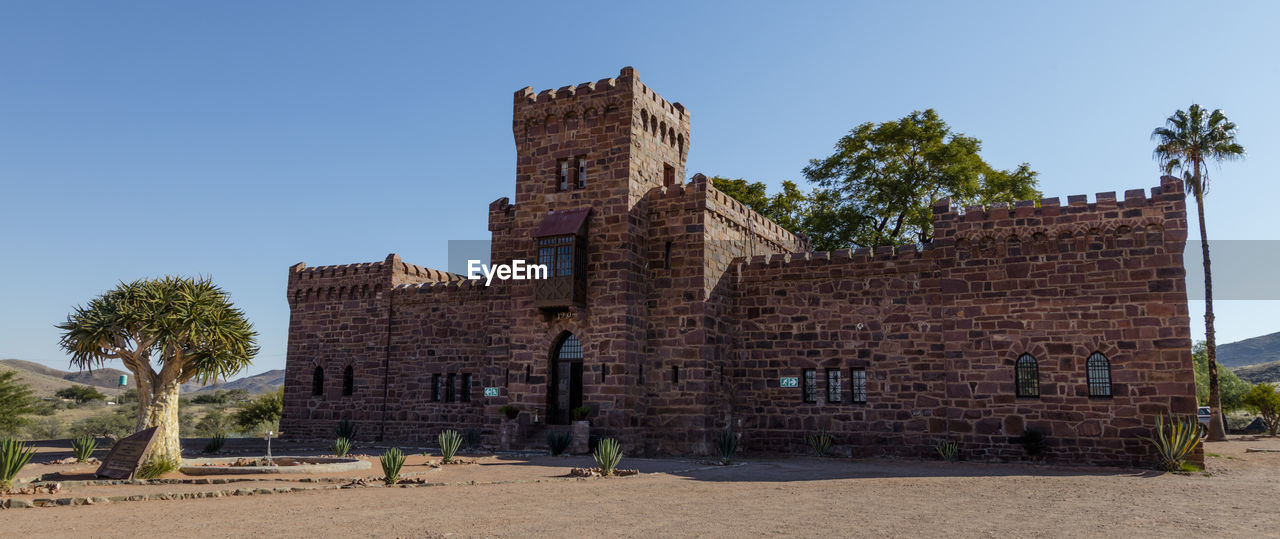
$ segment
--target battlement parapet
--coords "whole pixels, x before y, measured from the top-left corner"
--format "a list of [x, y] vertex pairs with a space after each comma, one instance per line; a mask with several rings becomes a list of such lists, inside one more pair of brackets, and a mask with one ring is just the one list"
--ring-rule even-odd
[[489, 204], [489, 213], [488, 230], [492, 232], [507, 230], [511, 228], [514, 223], [516, 206], [510, 203], [509, 197], [502, 197]]
[[288, 291], [291, 304], [299, 302], [376, 298], [382, 291], [400, 284], [423, 282], [443, 282], [463, 280], [463, 276], [403, 262], [397, 254], [391, 253], [383, 262], [374, 262], [321, 266], [309, 268], [302, 262], [290, 267]]
[[1161, 185], [1151, 189], [1151, 195], [1140, 189], [1126, 191], [1124, 201], [1117, 201], [1114, 193], [1100, 193], [1092, 204], [1082, 195], [1070, 196], [1068, 206], [1061, 206], [1058, 198], [993, 204], [989, 207], [976, 206], [957, 213], [946, 198], [935, 205], [933, 241], [927, 243], [838, 250], [830, 252], [804, 252], [739, 257], [732, 262], [741, 280], [766, 280], [805, 275], [824, 276], [828, 267], [847, 264], [868, 275], [886, 272], [922, 270], [916, 261], [926, 260], [935, 265], [982, 258], [1022, 257], [1112, 249], [1145, 249], [1158, 246], [1169, 253], [1180, 254], [1186, 237], [1185, 194], [1177, 178], [1163, 177]]
[[757, 240], [776, 246], [781, 250], [796, 251], [808, 250], [808, 240], [787, 230], [739, 201], [715, 188], [704, 175], [699, 173], [694, 175], [689, 183], [672, 185], [653, 189], [650, 195], [655, 203], [651, 209], [658, 211], [674, 209], [680, 207], [687, 209], [705, 209], [731, 229], [743, 231], [754, 235]]

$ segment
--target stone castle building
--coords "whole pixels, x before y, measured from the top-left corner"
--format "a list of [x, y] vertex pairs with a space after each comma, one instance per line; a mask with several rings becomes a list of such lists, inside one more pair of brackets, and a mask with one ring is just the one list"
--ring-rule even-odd
[[617, 437], [629, 453], [704, 454], [723, 428], [740, 433], [744, 451], [800, 451], [806, 433], [823, 429], [853, 455], [931, 456], [938, 440], [955, 440], [965, 458], [1023, 458], [1020, 437], [1031, 427], [1047, 433], [1048, 458], [1069, 462], [1150, 464], [1153, 454], [1145, 441], [1162, 413], [1194, 414], [1196, 404], [1182, 252], [1187, 231], [1183, 185], [1169, 177], [1152, 189], [1098, 194], [1094, 203], [1081, 196], [957, 210], [944, 200], [934, 208], [934, 240], [927, 245], [808, 253], [807, 242], [715, 189], [700, 175], [685, 183], [691, 111], [662, 98], [625, 67], [616, 78], [539, 92], [524, 88], [514, 94], [513, 133], [518, 152], [514, 203], [504, 196], [489, 205], [493, 265], [519, 259], [548, 265], [550, 276], [537, 281], [479, 281], [406, 263], [394, 254], [379, 262], [289, 269], [288, 295], [291, 311], [282, 431], [291, 438], [331, 438], [340, 419], [355, 421], [360, 439], [429, 442], [445, 427], [476, 433], [485, 444], [497, 444], [507, 403], [520, 409], [515, 445], [542, 446], [545, 430], [569, 423], [572, 408], [589, 406], [592, 436]]

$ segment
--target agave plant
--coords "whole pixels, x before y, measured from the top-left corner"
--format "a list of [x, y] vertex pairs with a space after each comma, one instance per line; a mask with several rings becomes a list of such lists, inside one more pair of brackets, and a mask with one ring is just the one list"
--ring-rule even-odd
[[12, 488], [12, 481], [23, 467], [28, 463], [34, 453], [35, 449], [13, 439], [2, 439], [0, 443], [0, 493], [6, 492]]
[[336, 439], [334, 446], [334, 452], [337, 457], [345, 457], [351, 449], [352, 444], [350, 439], [343, 437], [341, 437]]
[[384, 483], [387, 485], [395, 485], [399, 480], [399, 475], [406, 458], [400, 449], [396, 448], [390, 448], [380, 458], [382, 468], [384, 472]]
[[818, 432], [806, 434], [806, 442], [815, 452], [818, 456], [825, 456], [830, 447], [834, 441], [834, 437], [829, 433], [824, 430], [819, 430]]
[[951, 462], [958, 460], [959, 454], [958, 443], [950, 440], [942, 440], [935, 446], [935, 450], [944, 461]]
[[215, 433], [205, 445], [202, 450], [203, 453], [208, 454], [213, 454], [219, 452], [224, 445], [226, 439], [224, 433], [218, 432], [220, 433]]
[[607, 438], [600, 441], [593, 456], [603, 476], [611, 476], [614, 472], [620, 462], [623, 455], [618, 442], [612, 438]]
[[547, 434], [547, 441], [551, 456], [557, 456], [563, 454], [567, 449], [571, 443], [572, 439], [572, 432], [563, 431], [549, 431]]
[[448, 464], [452, 462], [455, 455], [460, 447], [463, 440], [461, 435], [456, 430], [444, 430], [438, 436], [438, 440], [441, 448], [442, 462]]
[[1179, 418], [1170, 414], [1167, 427], [1163, 418], [1157, 420], [1155, 437], [1142, 437], [1156, 448], [1159, 460], [1156, 465], [1161, 469], [1167, 471], [1178, 471], [1182, 469], [1183, 462], [1186, 458], [1200, 443], [1197, 427], [1197, 421], [1193, 418]]
[[718, 434], [715, 440], [720, 462], [723, 466], [729, 464], [738, 447], [738, 438], [731, 430], [725, 429]]
[[76, 438], [72, 440], [72, 446], [74, 455], [77, 462], [87, 462], [94, 452], [97, 448], [98, 444], [97, 440], [93, 436], [85, 435]]
[[335, 432], [336, 434], [336, 438], [344, 438], [348, 440], [354, 440], [357, 429], [356, 424], [351, 419], [343, 419], [338, 422]]
[[167, 458], [157, 457], [149, 460], [141, 466], [136, 474], [138, 478], [147, 480], [159, 478], [165, 474], [176, 470], [180, 467], [177, 461]]

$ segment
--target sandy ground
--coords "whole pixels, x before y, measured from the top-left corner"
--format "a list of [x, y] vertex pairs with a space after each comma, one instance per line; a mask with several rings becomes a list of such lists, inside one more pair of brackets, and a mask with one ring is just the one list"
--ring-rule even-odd
[[[18, 509], [0, 512], [6, 536], [125, 536], [161, 533], [171, 536], [497, 536], [665, 536], [818, 535], [863, 536], [903, 535], [1136, 536], [1280, 537], [1280, 453], [1246, 453], [1246, 447], [1280, 449], [1280, 439], [1233, 437], [1231, 441], [1207, 444], [1207, 473], [1171, 474], [1140, 470], [995, 464], [801, 458], [745, 460], [740, 466], [714, 467], [688, 460], [624, 459], [623, 467], [641, 469], [642, 475], [620, 478], [566, 479], [568, 468], [590, 462], [586, 457], [484, 457], [474, 464], [430, 468], [419, 455], [405, 469], [444, 486], [311, 491], [277, 495], [194, 500], [131, 502], [95, 506]], [[175, 493], [197, 486], [151, 486]]]

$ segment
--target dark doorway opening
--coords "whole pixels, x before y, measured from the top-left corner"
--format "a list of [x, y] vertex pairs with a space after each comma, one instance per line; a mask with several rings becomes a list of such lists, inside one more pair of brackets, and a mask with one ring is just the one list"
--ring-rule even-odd
[[570, 424], [572, 409], [582, 406], [583, 388], [583, 357], [581, 343], [575, 335], [566, 332], [552, 349], [551, 358], [551, 378], [548, 390], [548, 423], [553, 424]]

